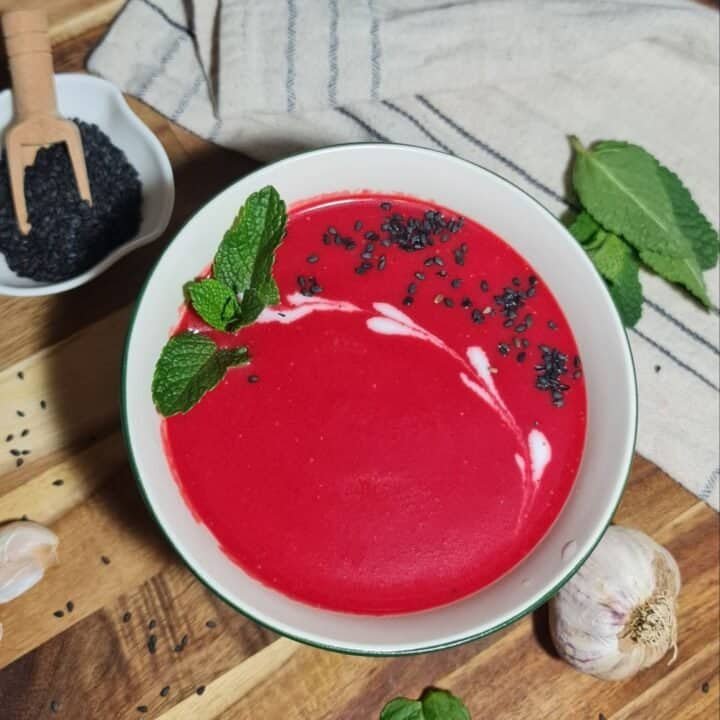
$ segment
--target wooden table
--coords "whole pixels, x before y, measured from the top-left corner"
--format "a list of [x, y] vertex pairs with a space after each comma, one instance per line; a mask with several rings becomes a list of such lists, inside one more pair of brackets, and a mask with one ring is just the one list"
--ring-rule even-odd
[[[254, 161], [206, 143], [131, 98], [129, 104], [162, 141], [174, 166], [178, 196], [171, 225], [161, 240], [121, 261], [98, 280], [65, 295], [41, 299], [0, 299], [0, 443], [11, 433], [15, 437], [0, 455], [0, 522], [25, 517], [50, 525], [60, 537], [60, 561], [32, 591], [0, 609], [4, 637], [0, 644], [0, 720], [54, 717], [81, 718], [162, 718], [166, 720], [373, 720], [385, 702], [397, 695], [417, 696], [426, 685], [444, 686], [465, 699], [475, 719], [659, 720], [716, 718], [718, 706], [718, 519], [715, 513], [643, 458], [638, 457], [616, 521], [644, 530], [670, 549], [682, 570], [679, 658], [670, 668], [663, 662], [628, 682], [606, 684], [575, 672], [552, 653], [544, 609], [489, 638], [445, 652], [401, 659], [366, 659], [320, 651], [277, 636], [235, 612], [205, 589], [182, 564], [152, 521], [139, 496], [120, 437], [118, 409], [121, 352], [131, 305], [151, 264], [187, 217], [229, 182], [253, 169]], [[49, 8], [57, 71], [81, 71], [85, 56], [121, 4], [120, 0], [54, 0]], [[47, 6], [46, 0], [0, 0], [0, 8]], [[19, 469], [9, 447], [31, 450]], [[157, 636], [157, 652], [148, 652], [149, 635]], [[0, 89], [9, 85], [4, 67], [0, 72]]]

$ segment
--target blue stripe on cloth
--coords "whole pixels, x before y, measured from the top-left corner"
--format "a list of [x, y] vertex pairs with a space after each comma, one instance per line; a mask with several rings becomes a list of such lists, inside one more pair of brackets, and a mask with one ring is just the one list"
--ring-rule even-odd
[[329, 0], [329, 5], [330, 23], [329, 30], [328, 63], [329, 70], [328, 81], [328, 100], [331, 106], [337, 106], [338, 57], [338, 52], [339, 42], [338, 33], [339, 15], [338, 0]]
[[576, 209], [574, 205], [551, 188], [532, 176], [516, 163], [483, 141], [474, 136], [467, 130], [449, 117], [422, 95], [415, 95], [418, 101], [467, 140], [510, 168], [533, 185], [551, 197], [568, 207]]
[[183, 42], [188, 40], [188, 36], [184, 34], [177, 34], [173, 41], [165, 52], [161, 57], [157, 66], [153, 67], [149, 74], [137, 86], [135, 90], [131, 90], [132, 93], [142, 100], [152, 84], [160, 75], [168, 63], [178, 51]]
[[202, 73], [196, 77], [189, 89], [185, 91], [181, 97], [176, 108], [171, 115], [170, 119], [175, 122], [179, 120], [187, 108], [190, 102], [195, 96], [204, 82], [205, 82], [205, 77], [204, 73]]
[[295, 110], [296, 104], [295, 82], [296, 72], [295, 62], [297, 11], [296, 0], [287, 0], [288, 25], [287, 30], [286, 61], [287, 65], [286, 74], [286, 86], [287, 112], [291, 113]]
[[717, 392], [720, 392], [720, 387], [683, 361], [662, 345], [633, 326], [630, 330], [657, 349], [659, 351], [674, 362], [680, 367], [687, 371], [706, 385]]
[[720, 468], [716, 468], [710, 475], [698, 494], [699, 498], [704, 501], [708, 500], [710, 495], [720, 479]]
[[399, 107], [390, 101], [383, 99], [382, 104], [389, 109], [399, 114], [409, 121], [427, 137], [439, 147], [451, 155], [456, 155], [453, 151], [438, 138], [423, 126], [417, 118], [407, 111]]
[[379, 31], [380, 23], [375, 2], [375, 0], [368, 0], [368, 6], [371, 17], [370, 33], [371, 45], [370, 63], [371, 67], [371, 82], [370, 95], [372, 100], [378, 100], [379, 96], [381, 77], [381, 58], [382, 54]]
[[643, 297], [645, 304], [675, 325], [690, 337], [706, 347], [717, 355], [720, 355], [720, 349], [698, 333], [688, 327], [681, 321], [672, 315], [661, 306], [645, 297]]
[[172, 18], [160, 7], [150, 0], [140, 0], [145, 6], [151, 9], [166, 21], [170, 25], [176, 29], [194, 38], [194, 33], [187, 27], [181, 24]]
[[336, 111], [355, 122], [360, 127], [370, 134], [370, 136], [381, 142], [390, 142], [390, 140], [370, 125], [368, 123], [346, 108], [341, 106], [335, 107]]

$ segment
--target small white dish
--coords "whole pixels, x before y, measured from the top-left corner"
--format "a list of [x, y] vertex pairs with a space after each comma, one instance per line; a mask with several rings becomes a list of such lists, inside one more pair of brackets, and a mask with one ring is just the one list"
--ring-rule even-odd
[[[202, 581], [234, 607], [277, 632], [328, 649], [361, 654], [404, 654], [445, 648], [486, 635], [509, 624], [548, 599], [580, 567], [608, 526], [622, 493], [633, 456], [637, 411], [636, 382], [627, 337], [605, 285], [584, 251], [555, 217], [528, 195], [499, 176], [463, 160], [431, 150], [388, 144], [361, 144], [327, 148], [295, 156], [263, 168], [233, 184], [202, 208], [176, 236], [151, 274], [138, 303], [127, 342], [123, 373], [123, 422], [132, 465], [148, 505], [173, 546]], [[218, 242], [249, 194], [268, 184], [274, 185], [288, 204], [325, 193], [368, 189], [379, 192], [409, 194], [451, 209], [488, 227], [520, 252], [551, 287], [573, 329], [581, 353], [588, 397], [587, 441], [578, 477], [565, 507], [546, 536], [522, 562], [490, 586], [454, 604], [419, 613], [386, 617], [352, 615], [322, 610], [293, 600], [251, 578], [225, 555], [208, 529], [196, 520], [184, 502], [164, 454], [160, 420], [150, 396], [154, 364], [178, 318], [183, 282], [210, 264]]]
[[[119, 90], [108, 81], [89, 75], [72, 73], [55, 75], [59, 111], [63, 116], [97, 124], [116, 146], [123, 150], [129, 161], [138, 170], [143, 192], [142, 221], [137, 236], [118, 247], [94, 266], [77, 276], [58, 283], [40, 282], [18, 276], [8, 268], [4, 256], [0, 252], [0, 294], [18, 296], [39, 296], [59, 293], [79, 286], [95, 278], [128, 253], [156, 239], [168, 226], [174, 203], [174, 184], [172, 168], [162, 145], [155, 136], [130, 109]], [[0, 93], [0, 137], [13, 119], [12, 95], [10, 89]]]

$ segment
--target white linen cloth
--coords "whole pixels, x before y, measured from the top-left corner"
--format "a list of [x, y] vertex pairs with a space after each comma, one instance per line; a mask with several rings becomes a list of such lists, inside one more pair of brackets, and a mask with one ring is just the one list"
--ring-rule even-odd
[[[718, 222], [719, 166], [718, 12], [688, 0], [444, 0], [129, 0], [88, 60], [87, 67], [202, 137], [265, 161], [302, 149], [357, 140], [395, 141], [432, 147], [463, 156], [507, 177], [560, 216], [568, 207], [565, 174], [570, 156], [567, 134], [576, 133], [586, 144], [598, 139], [626, 139], [642, 145], [680, 175], [715, 226]], [[707, 313], [659, 278], [643, 273], [644, 301], [642, 320], [629, 334], [638, 376], [640, 404], [638, 451], [717, 510], [720, 481], [719, 440], [720, 374], [718, 268], [705, 274], [714, 308]]]

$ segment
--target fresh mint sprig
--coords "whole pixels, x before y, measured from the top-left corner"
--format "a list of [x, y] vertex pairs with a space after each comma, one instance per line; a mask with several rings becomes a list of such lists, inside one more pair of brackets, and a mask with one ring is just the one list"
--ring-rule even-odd
[[448, 691], [432, 688], [427, 688], [418, 701], [402, 697], [390, 701], [383, 709], [380, 716], [380, 720], [471, 720], [470, 713], [461, 700]]
[[571, 223], [569, 229], [586, 250], [604, 279], [626, 325], [632, 326], [639, 320], [642, 308], [642, 292], [638, 272], [640, 263], [667, 280], [683, 287], [706, 307], [710, 305], [702, 271], [714, 267], [718, 259], [718, 233], [703, 215], [687, 189], [673, 172], [662, 165], [649, 153], [639, 146], [624, 142], [602, 141], [586, 149], [575, 136], [570, 139], [575, 154], [572, 182], [584, 210]]
[[[213, 277], [189, 282], [184, 286], [188, 301], [204, 322], [216, 330], [231, 332], [254, 321], [266, 306], [279, 302], [279, 292], [272, 275], [275, 253], [285, 233], [287, 216], [285, 204], [274, 187], [268, 186], [249, 196], [222, 240], [213, 263]], [[220, 382], [229, 367], [250, 362], [247, 347], [223, 349], [204, 333], [185, 332], [170, 339], [163, 349], [155, 367], [152, 385], [152, 397], [157, 410], [164, 416], [187, 412], [210, 390]]]

